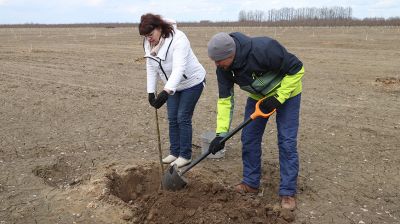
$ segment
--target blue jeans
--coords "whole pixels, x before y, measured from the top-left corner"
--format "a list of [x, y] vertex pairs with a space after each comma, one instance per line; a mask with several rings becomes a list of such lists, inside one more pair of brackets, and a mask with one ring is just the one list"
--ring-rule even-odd
[[175, 94], [169, 96], [167, 102], [167, 106], [169, 125], [170, 151], [170, 154], [176, 157], [182, 157], [186, 159], [191, 159], [192, 149], [192, 118], [195, 107], [202, 92], [204, 84], [203, 82], [199, 84], [190, 88], [180, 91], [175, 92]]
[[[278, 134], [279, 162], [280, 164], [280, 180], [279, 195], [284, 196], [293, 196], [296, 194], [298, 173], [299, 169], [299, 162], [297, 150], [297, 136], [299, 124], [299, 114], [300, 110], [301, 94], [287, 100], [276, 112], [276, 119]], [[262, 118], [257, 118], [243, 128], [241, 139], [243, 146], [242, 150], [243, 170], [243, 180], [242, 182], [254, 188], [258, 188], [260, 184], [261, 172], [261, 157], [262, 153], [261, 148], [261, 144], [263, 135], [268, 119]], [[254, 112], [256, 103], [257, 101], [251, 98], [248, 98], [245, 110], [245, 120]]]

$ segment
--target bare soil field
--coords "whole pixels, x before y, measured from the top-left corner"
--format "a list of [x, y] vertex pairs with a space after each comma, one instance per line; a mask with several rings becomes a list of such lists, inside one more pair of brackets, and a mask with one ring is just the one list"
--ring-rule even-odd
[[[300, 174], [298, 184], [298, 208], [292, 213], [279, 209], [279, 169], [275, 122], [270, 122], [264, 135], [262, 192], [256, 196], [239, 195], [232, 191], [232, 186], [240, 182], [242, 173], [240, 133], [228, 141], [224, 159], [205, 159], [185, 175], [190, 182], [186, 189], [176, 192], [160, 191], [160, 182], [155, 111], [147, 102], [145, 64], [143, 58], [142, 40], [136, 28], [0, 28], [0, 224], [17, 223], [279, 223], [400, 223], [400, 27], [326, 27], [322, 28], [224, 27], [181, 27], [191, 42], [194, 51], [207, 71], [207, 85], [198, 103], [193, 119], [193, 157], [201, 154], [201, 134], [215, 129], [217, 90], [214, 64], [208, 59], [206, 44], [212, 35], [221, 31], [229, 32], [240, 31], [252, 36], [266, 35], [277, 39], [304, 62], [306, 72], [304, 78], [299, 136]], [[163, 155], [168, 153], [168, 127], [165, 107], [158, 111], [160, 123]], [[237, 89], [233, 128], [243, 120], [246, 93]]]

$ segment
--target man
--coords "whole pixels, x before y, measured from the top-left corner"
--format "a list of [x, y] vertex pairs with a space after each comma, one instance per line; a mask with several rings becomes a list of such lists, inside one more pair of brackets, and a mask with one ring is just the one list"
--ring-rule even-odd
[[[217, 110], [217, 119], [216, 136], [210, 145], [211, 152], [216, 153], [225, 146], [220, 141], [229, 130], [233, 114], [234, 100], [234, 84], [238, 84], [241, 89], [250, 93], [246, 103], [244, 120], [248, 118], [254, 111], [257, 100], [266, 97], [260, 105], [262, 112], [268, 113], [276, 109], [276, 120], [278, 132], [278, 139], [280, 170], [280, 185], [279, 192], [282, 208], [294, 210], [296, 205], [295, 199], [299, 166], [297, 150], [297, 135], [299, 123], [299, 117], [302, 86], [302, 78], [304, 71], [302, 62], [294, 55], [290, 53], [277, 41], [268, 37], [257, 37], [251, 38], [239, 32], [229, 34], [225, 33], [219, 33], [213, 36], [208, 44], [208, 55], [215, 63], [217, 67], [216, 71], [218, 83], [219, 95]], [[261, 146], [262, 138], [268, 119], [262, 118], [257, 118], [243, 128], [241, 139], [242, 143], [243, 181], [235, 187], [235, 191], [245, 193], [257, 193], [260, 184], [261, 172]]]

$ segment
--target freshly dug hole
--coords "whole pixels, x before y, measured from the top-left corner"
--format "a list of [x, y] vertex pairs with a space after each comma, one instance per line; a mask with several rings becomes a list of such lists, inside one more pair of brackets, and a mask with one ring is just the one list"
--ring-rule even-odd
[[108, 186], [110, 190], [110, 196], [118, 198], [124, 202], [121, 207], [128, 208], [132, 211], [131, 215], [120, 217], [132, 223], [244, 223], [287, 223], [280, 215], [281, 211], [278, 209], [274, 209], [270, 202], [261, 197], [257, 196], [241, 195], [233, 191], [231, 188], [215, 182], [210, 182], [208, 177], [198, 169], [194, 170], [187, 174], [190, 184], [185, 189], [175, 192], [160, 190], [160, 173], [157, 165], [142, 165], [144, 166], [128, 168], [120, 174], [114, 171], [106, 175], [109, 181]]

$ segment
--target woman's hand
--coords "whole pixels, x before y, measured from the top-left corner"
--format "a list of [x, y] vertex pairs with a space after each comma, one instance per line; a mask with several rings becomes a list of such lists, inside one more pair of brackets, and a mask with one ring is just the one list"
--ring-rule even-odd
[[150, 103], [151, 105], [157, 109], [158, 109], [162, 106], [163, 106], [166, 101], [167, 101], [169, 94], [164, 90], [158, 94], [157, 98], [155, 99], [153, 104]]
[[155, 94], [153, 93], [148, 93], [148, 100], [150, 105], [154, 107], [155, 98]]

